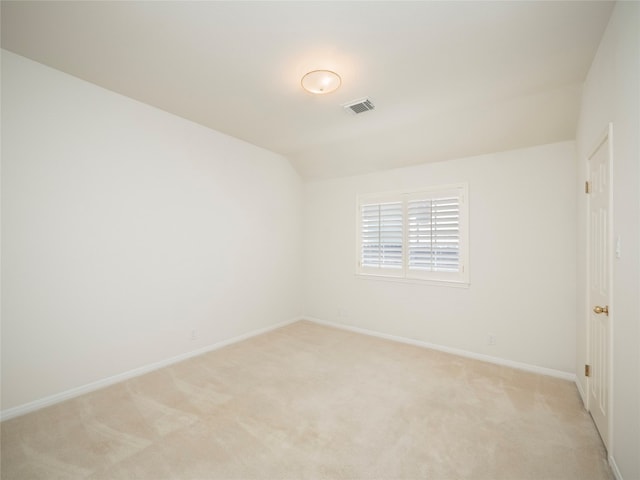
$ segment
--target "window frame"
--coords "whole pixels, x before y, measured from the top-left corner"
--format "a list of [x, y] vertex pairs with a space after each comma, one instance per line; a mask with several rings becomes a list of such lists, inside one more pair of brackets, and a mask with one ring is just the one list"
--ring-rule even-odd
[[[468, 183], [455, 183], [457, 184], [437, 185], [409, 191], [400, 191], [357, 195], [356, 205], [356, 273], [357, 277], [385, 280], [400, 281], [423, 284], [428, 283], [440, 285], [469, 286], [469, 206]], [[459, 198], [459, 219], [458, 223], [459, 235], [459, 259], [460, 269], [456, 272], [421, 271], [409, 268], [409, 231], [408, 206], [410, 201], [442, 198], [453, 195]], [[402, 267], [398, 269], [378, 267], [361, 266], [363, 241], [362, 234], [362, 206], [367, 205], [402, 202]]]

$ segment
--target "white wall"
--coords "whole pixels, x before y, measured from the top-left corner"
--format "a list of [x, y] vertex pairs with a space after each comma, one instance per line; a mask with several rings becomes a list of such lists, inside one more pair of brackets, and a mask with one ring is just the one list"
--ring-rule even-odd
[[[575, 369], [575, 256], [576, 209], [575, 184], [576, 171], [574, 142], [565, 142], [549, 145], [399, 169], [378, 173], [305, 184], [304, 259], [305, 314], [310, 317], [521, 363], [573, 373]], [[409, 189], [468, 181], [470, 202], [470, 287], [466, 289], [356, 278], [356, 198], [359, 194]], [[497, 345], [487, 346], [488, 333], [496, 335]]]
[[[640, 479], [640, 142], [640, 2], [618, 2], [615, 8], [585, 83], [577, 140], [579, 159], [578, 183], [582, 186], [587, 176], [587, 157], [609, 122], [613, 122], [613, 143], [614, 237], [621, 237], [621, 257], [614, 260], [612, 317], [613, 339], [613, 404], [613, 436], [609, 452], [623, 479]], [[579, 194], [578, 292], [577, 369], [587, 363], [586, 336], [588, 318], [585, 281], [587, 200], [585, 195]], [[586, 378], [580, 374], [578, 380], [586, 392]]]
[[[2, 406], [5, 410], [267, 326], [295, 318], [301, 314], [301, 181], [285, 158], [98, 87], [3, 50], [2, 63]], [[197, 340], [191, 341], [191, 330], [197, 330]]]

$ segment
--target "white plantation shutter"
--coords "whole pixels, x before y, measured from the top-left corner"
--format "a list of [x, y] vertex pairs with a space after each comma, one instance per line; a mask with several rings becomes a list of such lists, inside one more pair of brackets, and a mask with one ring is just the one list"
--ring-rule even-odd
[[368, 204], [361, 206], [361, 240], [360, 267], [379, 268], [402, 269], [403, 265], [403, 202], [388, 203]]
[[460, 272], [460, 200], [458, 196], [447, 196], [408, 201], [408, 214], [407, 224], [408, 230], [408, 256], [407, 265], [409, 270], [416, 270], [436, 272]]
[[358, 203], [358, 274], [372, 275], [439, 282], [467, 283], [469, 277], [467, 265], [468, 245], [468, 217], [467, 184], [458, 184], [439, 187], [435, 187], [419, 192], [370, 195], [360, 197]]

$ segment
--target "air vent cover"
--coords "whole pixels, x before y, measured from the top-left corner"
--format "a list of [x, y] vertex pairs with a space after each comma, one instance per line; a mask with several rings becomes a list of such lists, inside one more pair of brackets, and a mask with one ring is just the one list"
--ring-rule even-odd
[[342, 106], [349, 112], [355, 115], [363, 113], [374, 109], [375, 107], [370, 99], [366, 98], [358, 100]]

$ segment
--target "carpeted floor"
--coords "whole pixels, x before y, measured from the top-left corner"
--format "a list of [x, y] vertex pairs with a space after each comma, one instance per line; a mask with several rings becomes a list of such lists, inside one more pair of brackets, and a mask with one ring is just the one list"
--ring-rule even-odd
[[297, 323], [90, 394], [1, 423], [1, 479], [289, 479], [489, 479], [494, 480], [613, 479], [601, 441], [573, 383], [305, 322]]

